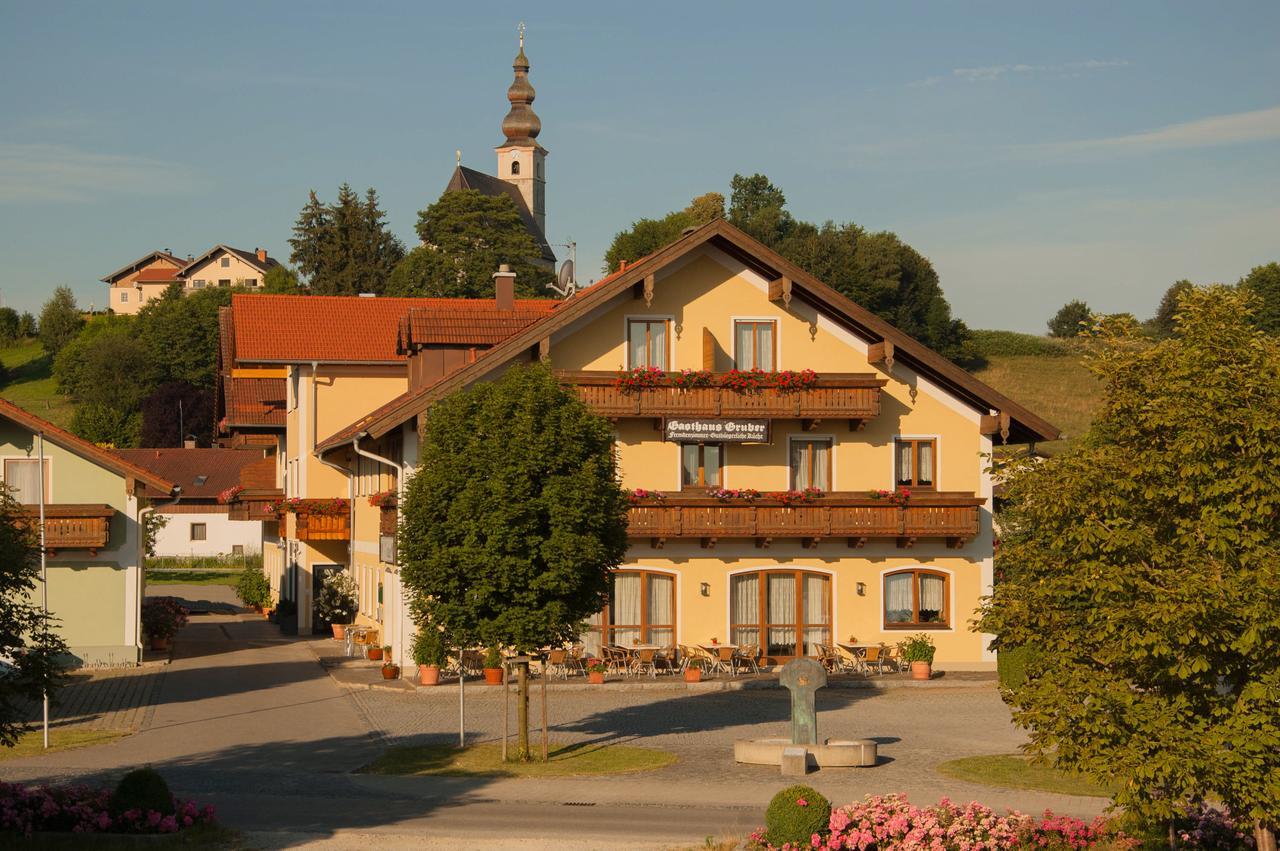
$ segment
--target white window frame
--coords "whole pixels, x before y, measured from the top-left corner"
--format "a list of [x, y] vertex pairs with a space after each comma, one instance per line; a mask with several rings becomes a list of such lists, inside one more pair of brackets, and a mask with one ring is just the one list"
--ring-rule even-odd
[[[46, 454], [44, 461], [46, 468], [45, 505], [51, 504], [54, 500], [54, 485], [55, 481], [53, 459], [50, 455]], [[0, 456], [0, 483], [5, 482], [5, 463], [9, 461], [27, 461], [39, 463], [39, 459], [33, 447], [33, 455], [10, 455]]]

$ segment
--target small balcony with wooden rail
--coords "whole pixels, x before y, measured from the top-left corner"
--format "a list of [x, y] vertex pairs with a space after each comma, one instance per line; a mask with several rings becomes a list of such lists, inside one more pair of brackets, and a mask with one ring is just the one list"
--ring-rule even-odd
[[634, 539], [649, 538], [654, 548], [662, 548], [668, 540], [698, 540], [704, 548], [713, 548], [720, 539], [753, 538], [759, 548], [766, 548], [776, 540], [799, 540], [810, 549], [827, 540], [843, 540], [856, 549], [873, 540], [893, 541], [901, 548], [911, 548], [918, 539], [944, 539], [949, 547], [958, 548], [977, 536], [980, 528], [980, 509], [986, 499], [966, 493], [942, 492], [913, 494], [906, 505], [869, 496], [866, 492], [827, 492], [806, 502], [763, 495], [759, 499], [731, 498], [723, 499], [704, 494], [690, 495], [672, 494], [635, 500], [628, 512], [628, 536]]
[[582, 400], [598, 413], [611, 419], [685, 417], [799, 419], [811, 427], [823, 420], [848, 419], [851, 429], [857, 430], [880, 413], [880, 393], [887, 380], [868, 373], [837, 373], [817, 375], [810, 385], [797, 390], [765, 385], [748, 391], [725, 386], [726, 374], [710, 374], [704, 386], [679, 386], [680, 373], [664, 373], [656, 378], [657, 386], [640, 388], [626, 387], [615, 372], [558, 370], [555, 374], [561, 383], [574, 389]]
[[[99, 550], [107, 547], [110, 543], [110, 524], [117, 511], [112, 506], [105, 504], [51, 504], [44, 506], [44, 544], [47, 554], [52, 557], [65, 550], [86, 550], [95, 557]], [[38, 532], [40, 509], [37, 505], [24, 505], [23, 509], [31, 526]]]

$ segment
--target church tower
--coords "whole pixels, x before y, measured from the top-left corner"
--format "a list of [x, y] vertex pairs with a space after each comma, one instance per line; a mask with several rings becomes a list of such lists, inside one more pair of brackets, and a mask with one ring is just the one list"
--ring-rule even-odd
[[513, 63], [514, 79], [506, 94], [511, 106], [502, 123], [505, 142], [497, 148], [498, 168], [497, 176], [518, 188], [541, 233], [546, 234], [545, 211], [545, 158], [548, 153], [536, 140], [541, 130], [541, 122], [531, 107], [535, 97], [535, 90], [528, 80], [529, 62], [523, 50], [524, 27], [521, 23], [519, 30], [519, 51]]

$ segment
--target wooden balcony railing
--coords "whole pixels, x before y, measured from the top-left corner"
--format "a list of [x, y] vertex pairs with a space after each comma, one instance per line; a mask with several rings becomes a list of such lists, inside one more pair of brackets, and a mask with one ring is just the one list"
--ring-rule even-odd
[[896, 539], [899, 547], [910, 548], [918, 538], [946, 539], [948, 546], [960, 547], [977, 535], [980, 527], [979, 508], [986, 500], [963, 493], [915, 494], [906, 507], [871, 498], [864, 493], [831, 492], [811, 502], [788, 506], [777, 500], [763, 497], [753, 501], [738, 499], [721, 500], [704, 496], [668, 495], [663, 501], [647, 499], [629, 508], [629, 538], [650, 538], [655, 548], [661, 548], [668, 539], [699, 539], [704, 547], [711, 547], [721, 538], [754, 538], [758, 546], [767, 547], [774, 539], [800, 539], [809, 548], [824, 540], [846, 538], [850, 546], [860, 547], [871, 539]]
[[228, 520], [249, 520], [272, 521], [277, 520], [277, 515], [268, 511], [269, 506], [280, 501], [284, 495], [283, 489], [245, 489], [238, 494], [235, 501], [228, 504]]
[[296, 516], [295, 534], [298, 540], [311, 541], [336, 540], [348, 540], [350, 536], [349, 514], [344, 512], [340, 514], [313, 515], [299, 512]]
[[[783, 391], [776, 388], [765, 388], [755, 392], [741, 392], [720, 386], [687, 388], [667, 386], [638, 390], [625, 390], [616, 386], [617, 373], [593, 371], [558, 371], [557, 376], [562, 383], [575, 389], [580, 397], [598, 413], [609, 418], [694, 417], [786, 418], [817, 421], [824, 419], [849, 419], [851, 427], [859, 427], [880, 413], [880, 390], [887, 382], [870, 374], [822, 374], [813, 387], [797, 391]], [[722, 376], [714, 376], [717, 384]], [[674, 373], [668, 373], [667, 382]]]
[[[59, 550], [76, 549], [86, 549], [93, 555], [110, 544], [110, 524], [117, 511], [107, 504], [52, 504], [45, 506], [44, 540], [47, 554], [53, 557]], [[39, 508], [34, 505], [27, 505], [23, 507], [33, 528], [38, 526]]]

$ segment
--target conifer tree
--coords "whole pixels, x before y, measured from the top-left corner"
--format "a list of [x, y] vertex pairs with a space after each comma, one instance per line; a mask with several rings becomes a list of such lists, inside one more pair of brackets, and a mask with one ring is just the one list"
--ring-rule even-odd
[[384, 293], [393, 268], [404, 258], [404, 246], [388, 229], [374, 189], [368, 189], [363, 200], [348, 184], [342, 183], [334, 204], [324, 204], [312, 190], [294, 226], [294, 235], [289, 241], [292, 248], [290, 261], [309, 282], [309, 291], [316, 294], [352, 295], [362, 293]]

